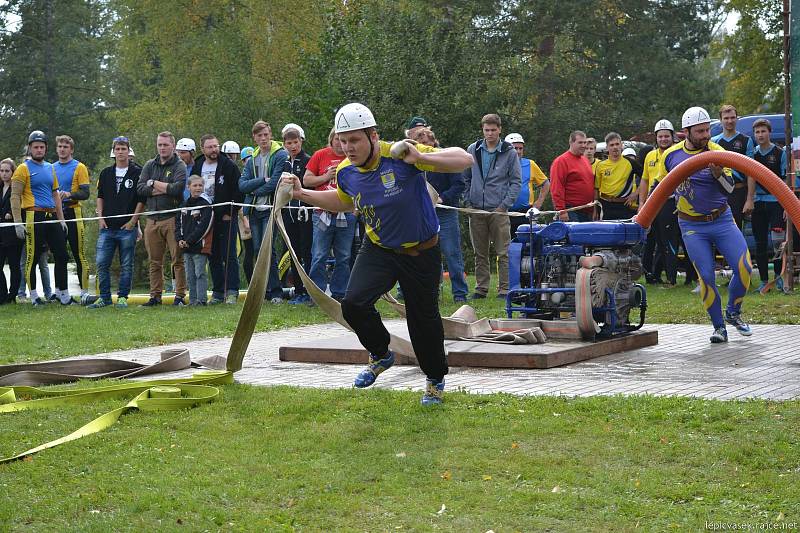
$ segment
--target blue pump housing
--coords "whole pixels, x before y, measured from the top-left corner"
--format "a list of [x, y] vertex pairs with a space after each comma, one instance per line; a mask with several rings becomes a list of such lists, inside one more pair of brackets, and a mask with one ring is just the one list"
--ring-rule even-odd
[[630, 246], [643, 242], [646, 238], [646, 232], [641, 226], [633, 222], [615, 222], [609, 221], [587, 222], [562, 222], [558, 221], [547, 225], [534, 224], [532, 228], [529, 224], [521, 224], [516, 231], [517, 242], [530, 243], [531, 230], [537, 238], [547, 242], [557, 242], [566, 240], [570, 245], [593, 247], [611, 247]]

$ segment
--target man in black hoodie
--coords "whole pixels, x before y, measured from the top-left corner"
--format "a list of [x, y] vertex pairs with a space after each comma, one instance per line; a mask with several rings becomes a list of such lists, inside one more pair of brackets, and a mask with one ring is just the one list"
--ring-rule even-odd
[[[212, 298], [209, 303], [213, 305], [225, 302], [231, 304], [237, 303], [239, 292], [239, 264], [236, 245], [238, 234], [237, 220], [239, 207], [231, 205], [219, 205], [214, 207], [213, 236], [210, 264], [212, 279]], [[220, 151], [220, 142], [214, 134], [205, 134], [200, 139], [202, 154], [195, 161], [193, 168], [194, 173], [203, 177], [205, 182], [204, 194], [215, 204], [230, 202], [242, 203], [244, 196], [239, 190], [238, 185], [240, 174], [238, 166]]]

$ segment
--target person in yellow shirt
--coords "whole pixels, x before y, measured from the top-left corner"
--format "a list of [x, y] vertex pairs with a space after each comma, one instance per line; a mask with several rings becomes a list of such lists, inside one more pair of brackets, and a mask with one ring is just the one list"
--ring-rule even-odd
[[609, 157], [605, 160], [597, 162], [594, 168], [595, 184], [595, 198], [600, 200], [603, 220], [624, 220], [632, 218], [636, 214], [635, 205], [638, 196], [636, 178], [642, 173], [637, 164], [629, 159], [622, 156], [622, 138], [618, 133], [612, 132], [606, 135], [605, 140]]
[[88, 293], [88, 263], [85, 256], [84, 227], [80, 202], [89, 198], [90, 186], [88, 169], [83, 163], [73, 158], [75, 143], [71, 137], [66, 135], [56, 136], [56, 149], [59, 161], [53, 164], [58, 180], [64, 218], [67, 222], [67, 240], [75, 263], [82, 296]]
[[[525, 143], [524, 139], [520, 133], [512, 133], [506, 136], [505, 140], [512, 144], [520, 160], [521, 172], [521, 184], [520, 193], [510, 211], [515, 212], [525, 213], [532, 207], [541, 210], [550, 189], [550, 183], [548, 178], [533, 159], [523, 158]], [[510, 227], [511, 237], [514, 238], [517, 228], [528, 221], [526, 217], [520, 216], [510, 216]]]
[[[645, 249], [643, 262], [647, 283], [661, 283], [661, 269], [665, 271], [667, 285], [675, 285], [677, 278], [677, 251], [681, 242], [674, 196], [670, 196], [664, 204], [656, 218], [648, 236], [648, 244]], [[645, 158], [641, 182], [639, 190], [639, 205], [643, 206], [652, 191], [664, 177], [660, 161], [665, 151], [674, 144], [674, 128], [671, 122], [665, 119], [660, 119], [653, 128], [656, 136], [656, 148], [649, 152]], [[689, 268], [690, 273], [694, 273], [693, 269]]]
[[35, 130], [28, 136], [28, 145], [29, 159], [19, 165], [12, 176], [11, 205], [14, 222], [26, 224], [14, 227], [18, 238], [26, 240], [26, 261], [25, 270], [26, 282], [30, 289], [30, 300], [36, 308], [47, 303], [38, 296], [33, 268], [37, 263], [39, 257], [48, 247], [53, 254], [55, 262], [55, 281], [57, 289], [55, 294], [63, 305], [69, 305], [73, 303], [67, 288], [67, 259], [65, 235], [67, 228], [64, 218], [58, 180], [53, 165], [45, 160], [47, 148], [47, 136], [41, 131]]

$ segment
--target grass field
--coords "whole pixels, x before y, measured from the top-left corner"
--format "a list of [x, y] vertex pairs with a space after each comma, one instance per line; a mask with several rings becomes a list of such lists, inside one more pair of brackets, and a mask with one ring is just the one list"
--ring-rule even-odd
[[[422, 409], [417, 392], [343, 389], [331, 390], [228, 385], [219, 402], [181, 412], [139, 412], [126, 415], [111, 429], [0, 467], [0, 531], [498, 531], [696, 531], [733, 524], [762, 529], [800, 529], [800, 402], [726, 402], [644, 396], [576, 398], [475, 395], [450, 390], [442, 407]], [[3, 322], [2, 363], [47, 359], [232, 334], [242, 306], [116, 310], [52, 306], [41, 309], [20, 305], [0, 307]], [[0, 457], [9, 456], [69, 433], [100, 414], [125, 404], [118, 400], [54, 410], [1, 415]], [[650, 290], [650, 322], [706, 322], [698, 297], [682, 287]], [[750, 295], [746, 302], [748, 320], [760, 323], [799, 323], [796, 295]], [[257, 330], [266, 331], [327, 320], [316, 308], [266, 305], [262, 309]], [[501, 316], [501, 301], [493, 298], [473, 302], [480, 316]], [[442, 304], [443, 315], [453, 312], [456, 304]]]
[[[699, 531], [706, 522], [797, 524], [800, 520], [800, 410], [797, 402], [725, 402], [649, 397], [569, 399], [450, 393], [443, 408], [423, 409], [415, 392], [264, 388], [235, 385], [225, 387], [223, 401], [183, 412], [129, 414], [111, 429], [0, 468], [0, 529], [7, 531], [293, 531]], [[61, 435], [122, 402], [107, 402], [60, 411], [3, 415], [2, 457]]]

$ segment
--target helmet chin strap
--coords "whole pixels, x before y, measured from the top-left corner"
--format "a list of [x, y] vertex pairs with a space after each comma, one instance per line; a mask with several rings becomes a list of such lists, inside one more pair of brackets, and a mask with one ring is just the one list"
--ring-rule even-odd
[[366, 166], [373, 157], [374, 149], [374, 144], [369, 133], [367, 129], [362, 129], [367, 137], [370, 147], [369, 152], [364, 162], [355, 166], [359, 166], [357, 167], [362, 167]]

